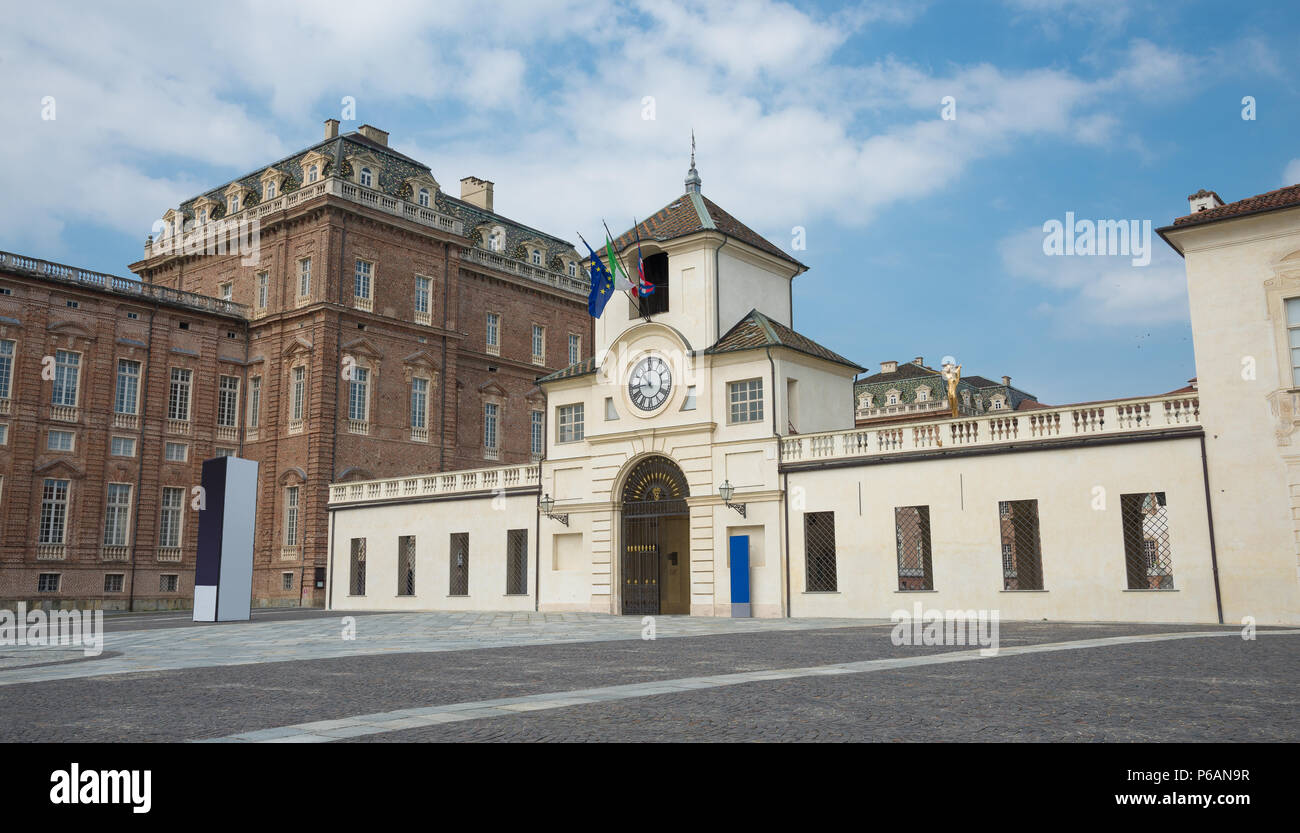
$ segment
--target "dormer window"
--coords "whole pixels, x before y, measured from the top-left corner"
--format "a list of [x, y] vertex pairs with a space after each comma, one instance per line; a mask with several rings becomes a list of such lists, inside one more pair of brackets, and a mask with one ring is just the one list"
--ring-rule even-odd
[[430, 195], [427, 188], [421, 188], [418, 193], [418, 202], [420, 206], [426, 207], [430, 207]]
[[276, 195], [276, 183], [273, 181], [266, 181], [264, 188], [264, 199], [273, 199]]
[[923, 387], [918, 389], [917, 394], [917, 402], [927, 402], [929, 399], [929, 394], [930, 392], [928, 388]]
[[490, 251], [497, 252], [503, 252], [505, 236], [504, 229], [497, 227], [491, 230], [488, 235], [488, 247]]
[[364, 167], [360, 170], [359, 179], [360, 184], [365, 187], [372, 187], [373, 177], [371, 170], [367, 167]]
[[207, 209], [199, 209], [197, 213], [197, 222], [201, 225], [207, 222]]
[[228, 202], [228, 213], [235, 213], [239, 211], [240, 202], [239, 198], [237, 195], [231, 196]]
[[530, 257], [532, 265], [542, 266], [542, 255], [541, 251], [537, 249], [532, 249]]
[[572, 261], [568, 263], [567, 270], [569, 277], [577, 277], [577, 264]]
[[319, 169], [317, 165], [314, 164], [309, 166], [307, 174], [307, 183], [313, 183], [317, 181], [319, 176]]
[[890, 394], [888, 398], [888, 405], [894, 405], [898, 404], [898, 394]]

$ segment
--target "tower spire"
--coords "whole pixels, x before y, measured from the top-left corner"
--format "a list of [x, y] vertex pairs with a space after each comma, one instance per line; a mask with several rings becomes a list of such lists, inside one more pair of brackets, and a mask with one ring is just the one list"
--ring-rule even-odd
[[693, 129], [691, 131], [691, 157], [690, 168], [685, 183], [686, 192], [692, 192], [699, 193], [701, 189], [701, 179], [696, 169], [695, 152], [695, 139]]

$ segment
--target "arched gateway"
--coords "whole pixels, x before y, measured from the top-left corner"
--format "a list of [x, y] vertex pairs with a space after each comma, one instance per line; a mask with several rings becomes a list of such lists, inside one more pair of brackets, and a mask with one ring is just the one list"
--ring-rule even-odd
[[652, 615], [690, 612], [689, 512], [686, 500], [689, 490], [685, 477], [678, 466], [668, 458], [654, 455], [637, 463], [626, 479], [623, 491], [622, 556], [621, 561], [621, 610], [626, 615]]

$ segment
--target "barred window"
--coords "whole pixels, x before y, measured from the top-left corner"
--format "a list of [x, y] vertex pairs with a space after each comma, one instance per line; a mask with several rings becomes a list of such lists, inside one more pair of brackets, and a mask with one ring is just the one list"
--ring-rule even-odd
[[290, 591], [293, 589], [294, 575], [292, 571], [286, 571], [282, 573], [282, 590], [286, 591]]
[[58, 592], [60, 583], [61, 574], [55, 573], [41, 573], [38, 577], [38, 592]]
[[137, 361], [122, 359], [118, 361], [117, 381], [114, 412], [121, 414], [136, 414], [138, 405], [139, 380], [141, 363]]
[[763, 395], [762, 378], [754, 379], [730, 383], [728, 387], [730, 410], [730, 423], [741, 423], [763, 421]]
[[162, 493], [159, 534], [159, 547], [164, 548], [179, 548], [181, 544], [182, 518], [184, 494], [184, 489], [180, 487], [163, 487]]
[[1121, 520], [1124, 538], [1128, 589], [1173, 589], [1172, 554], [1169, 537], [1169, 523], [1165, 493], [1161, 492], [1121, 494]]
[[44, 479], [42, 487], [42, 499], [39, 523], [39, 533], [38, 544], [63, 544], [65, 539], [70, 481], [61, 479]]
[[397, 596], [411, 596], [415, 594], [416, 544], [416, 536], [399, 536], [398, 544]]
[[999, 501], [999, 520], [1000, 524], [1004, 590], [1044, 590], [1041, 554], [1041, 541], [1037, 500]]
[[426, 428], [429, 380], [415, 376], [412, 380], [411, 395], [411, 414], [410, 419], [412, 428]]
[[237, 423], [237, 416], [239, 389], [239, 377], [228, 376], [222, 375], [219, 379], [219, 384], [217, 410], [217, 425], [221, 427], [234, 427]]
[[828, 592], [837, 590], [837, 571], [834, 512], [804, 512], [806, 592]]
[[359, 596], [364, 596], [366, 592], [366, 538], [352, 538], [351, 542], [350, 559], [350, 572], [349, 589], [350, 595]]
[[0, 399], [7, 399], [11, 397], [13, 372], [13, 361], [15, 346], [15, 342], [11, 340], [0, 340]]
[[122, 547], [127, 545], [127, 531], [129, 527], [129, 512], [131, 501], [132, 485], [109, 483], [107, 487], [103, 545], [107, 547]]
[[557, 410], [558, 415], [557, 426], [557, 443], [581, 441], [584, 437], [584, 405], [580, 403], [575, 405], [560, 406]]
[[494, 403], [485, 403], [484, 416], [484, 448], [491, 450], [497, 449], [498, 410], [498, 406]]
[[469, 579], [469, 533], [451, 533], [450, 538], [449, 565], [450, 569], [449, 595], [458, 596], [468, 595]]
[[299, 531], [298, 525], [299, 517], [299, 486], [291, 486], [286, 488], [285, 501], [285, 546], [297, 546]]
[[530, 412], [530, 446], [531, 454], [538, 457], [544, 453], [544, 447], [543, 424], [544, 416], [542, 411], [538, 410], [534, 410]]
[[73, 407], [77, 405], [79, 378], [80, 354], [73, 352], [60, 350], [56, 352], [55, 375], [52, 393], [52, 405], [61, 406]]
[[895, 507], [896, 527], [896, 545], [900, 591], [934, 590], [932, 563], [930, 518], [929, 505], [917, 506]]
[[527, 551], [528, 529], [510, 529], [507, 533], [506, 595], [522, 595], [527, 594]]
[[358, 298], [370, 298], [371, 292], [371, 280], [373, 268], [373, 264], [368, 261], [357, 259], [355, 267], [354, 296]]
[[160, 592], [169, 593], [178, 592], [179, 586], [178, 575], [174, 574], [165, 574], [160, 576]]
[[192, 371], [184, 368], [171, 368], [170, 380], [168, 418], [172, 420], [189, 421]]
[[123, 592], [124, 586], [124, 574], [118, 573], [105, 574], [104, 581], [104, 593], [118, 593]]
[[368, 410], [369, 370], [360, 366], [351, 368], [352, 377], [349, 386], [349, 419], [363, 421], [367, 419]]

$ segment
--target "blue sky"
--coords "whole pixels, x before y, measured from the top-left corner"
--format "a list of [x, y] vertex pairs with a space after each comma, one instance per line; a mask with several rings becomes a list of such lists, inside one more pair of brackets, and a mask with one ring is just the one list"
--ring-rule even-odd
[[[232, 3], [213, 8], [142, 3], [126, 13], [94, 4], [14, 7], [0, 36], [0, 105], [10, 117], [4, 140], [6, 200], [0, 200], [0, 248], [119, 274], [136, 259], [155, 219], [184, 199], [319, 139], [323, 118], [338, 117], [344, 95], [356, 99], [356, 121], [389, 130], [394, 147], [426, 162], [447, 191], [467, 174], [493, 179], [500, 212], [568, 239], [652, 213], [681, 192], [694, 127], [704, 194], [787, 250], [795, 227], [806, 229], [807, 249], [793, 253], [812, 268], [795, 281], [795, 328], [873, 369], [882, 360], [955, 355], [970, 373], [1001, 376], [1053, 403], [1162, 392], [1180, 386], [1195, 372], [1181, 261], [1153, 235], [1151, 264], [1136, 268], [1124, 257], [1045, 257], [1042, 224], [1050, 219], [1149, 220], [1157, 229], [1187, 211], [1186, 196], [1204, 186], [1230, 201], [1300, 181], [1300, 12], [1291, 3], [1116, 3], [1076, 0], [788, 5], [771, 2], [535, 3], [433, 4], [399, 3]], [[1243, 96], [1256, 99], [1256, 119], [1242, 120]], [[943, 97], [955, 98], [956, 119], [940, 118]], [[55, 98], [55, 119], [40, 118], [45, 96]]]

